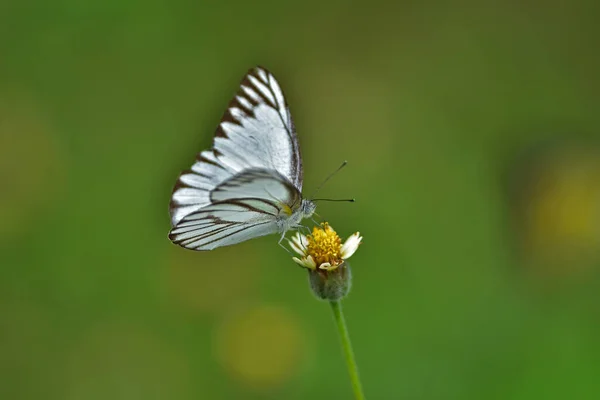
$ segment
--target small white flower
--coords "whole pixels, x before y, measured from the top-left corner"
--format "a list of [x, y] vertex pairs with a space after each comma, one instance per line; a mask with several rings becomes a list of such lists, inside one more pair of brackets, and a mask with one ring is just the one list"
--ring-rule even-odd
[[314, 227], [311, 235], [306, 236], [298, 232], [288, 241], [291, 248], [302, 257], [293, 257], [294, 261], [303, 267], [313, 270], [318, 269], [326, 271], [331, 271], [337, 269], [343, 262], [354, 254], [363, 239], [358, 232], [352, 235], [342, 245], [341, 240], [335, 231], [327, 223], [323, 223], [321, 227]]

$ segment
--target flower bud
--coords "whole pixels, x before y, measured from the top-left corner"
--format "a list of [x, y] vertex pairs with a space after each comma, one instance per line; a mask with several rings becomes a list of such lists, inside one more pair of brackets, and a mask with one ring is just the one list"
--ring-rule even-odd
[[309, 281], [312, 292], [318, 299], [330, 301], [335, 301], [344, 298], [349, 292], [351, 288], [352, 277], [350, 265], [346, 260], [336, 268], [328, 270], [324, 269], [308, 269]]

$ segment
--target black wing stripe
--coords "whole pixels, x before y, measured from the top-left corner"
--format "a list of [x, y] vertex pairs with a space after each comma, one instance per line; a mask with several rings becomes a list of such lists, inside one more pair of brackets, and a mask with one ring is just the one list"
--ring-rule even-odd
[[223, 222], [219, 223], [213, 219], [206, 218], [206, 221], [200, 220], [188, 221], [184, 224], [185, 223], [178, 224], [175, 228], [171, 229], [173, 234], [179, 234], [191, 231], [192, 230], [197, 230], [207, 228], [213, 226], [217, 224], [224, 224]]
[[[264, 222], [256, 223], [248, 225], [233, 224], [222, 227], [208, 233], [193, 237], [180, 240], [176, 238], [172, 239], [175, 243], [183, 245], [183, 246], [192, 248], [202, 246], [206, 246], [251, 228], [271, 223], [269, 220]], [[242, 227], [234, 231], [225, 234], [221, 234], [229, 230], [240, 226]], [[216, 235], [219, 235], [211, 240], [206, 241], [204, 240]]]
[[231, 234], [225, 235], [220, 237], [204, 243], [205, 246], [213, 243], [219, 240], [221, 240], [251, 228], [256, 228], [254, 227], [258, 226], [271, 223], [272, 222], [264, 222], [260, 223], [254, 224], [250, 226], [245, 226], [236, 231], [229, 233]]
[[[218, 194], [233, 191], [237, 188], [242, 188], [246, 185], [258, 180], [273, 180], [275, 177], [280, 185], [284, 186], [287, 192], [285, 195], [280, 194], [279, 197], [273, 195], [265, 189], [265, 194], [270, 195], [273, 201], [265, 200], [264, 197], [236, 197], [232, 196], [227, 201], [234, 199], [239, 200], [252, 200], [261, 201], [277, 209], [278, 212], [282, 210], [279, 204], [284, 203], [291, 207], [296, 204], [301, 197], [300, 191], [284, 177], [274, 170], [252, 169], [248, 169], [242, 173], [234, 176], [225, 181], [220, 184], [210, 192], [210, 198], [215, 204], [224, 200], [219, 198]], [[241, 195], [243, 192], [239, 192]]]
[[261, 169], [247, 169], [242, 173], [235, 176], [223, 182], [215, 188], [215, 191], [219, 191], [223, 188], [230, 187], [239, 187], [245, 184], [252, 183], [256, 179], [272, 179], [275, 177], [283, 184], [287, 184], [287, 180], [283, 177], [276, 171], [272, 171]]
[[[228, 203], [235, 204], [245, 208], [249, 211], [251, 211], [259, 213], [273, 216], [277, 216], [281, 210], [275, 203], [265, 199], [253, 198], [242, 198], [240, 199], [233, 199], [228, 201]], [[264, 204], [273, 208], [275, 212], [269, 212], [265, 210], [258, 208], [244, 202], [250, 200], [259, 202]]]
[[189, 237], [182, 241], [182, 243], [187, 244], [188, 244], [194, 241], [199, 240], [205, 239], [212, 236], [217, 235], [220, 233], [237, 226], [241, 226], [238, 224], [222, 224], [222, 226], [216, 227], [212, 230], [202, 234], [194, 236]]
[[263, 83], [257, 78], [254, 75], [250, 74], [247, 76], [249, 81], [252, 85], [255, 92], [259, 94], [265, 101], [268, 105], [278, 110], [275, 95], [272, 89]]
[[[216, 202], [212, 204], [213, 206], [234, 204], [242, 209], [237, 210], [224, 208], [225, 209], [219, 209], [211, 208], [210, 212], [223, 212], [234, 213], [251, 211], [271, 216], [275, 216], [282, 210], [275, 203], [265, 199], [255, 198], [241, 198], [237, 199], [231, 199], [226, 201]], [[188, 215], [185, 221], [181, 221], [177, 226], [183, 226], [190, 221], [198, 221], [207, 218], [212, 218], [211, 215], [202, 216], [202, 209], [197, 213]], [[258, 208], [246, 202], [253, 201], [262, 203], [273, 208], [275, 212], [269, 212], [263, 209]]]
[[253, 116], [253, 111], [254, 106], [247, 98], [243, 96], [238, 94], [235, 98], [236, 102], [237, 100], [237, 105], [242, 109], [249, 115]]

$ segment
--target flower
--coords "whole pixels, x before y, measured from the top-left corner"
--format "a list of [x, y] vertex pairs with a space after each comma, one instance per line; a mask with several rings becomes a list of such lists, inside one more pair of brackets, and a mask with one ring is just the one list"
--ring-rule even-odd
[[321, 226], [313, 228], [312, 234], [306, 236], [298, 232], [289, 241], [290, 247], [302, 257], [293, 257], [294, 261], [308, 270], [310, 287], [317, 298], [330, 301], [336, 301], [346, 296], [350, 290], [352, 278], [350, 266], [346, 260], [354, 254], [363, 239], [358, 232], [352, 235], [343, 243], [333, 228], [326, 223], [322, 223]]
[[361, 242], [362, 238], [358, 231], [352, 235], [342, 244], [339, 236], [329, 224], [325, 222], [319, 227], [314, 227], [311, 235], [306, 236], [298, 232], [289, 241], [290, 247], [301, 256], [301, 258], [293, 257], [294, 261], [303, 267], [313, 270], [317, 268], [323, 270], [331, 271], [339, 267], [343, 262], [354, 254]]

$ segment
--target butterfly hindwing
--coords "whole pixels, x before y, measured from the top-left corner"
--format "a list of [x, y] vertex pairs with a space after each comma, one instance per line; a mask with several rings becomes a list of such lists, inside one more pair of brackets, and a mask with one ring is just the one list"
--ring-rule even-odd
[[282, 176], [275, 171], [259, 169], [248, 169], [226, 180], [211, 191], [209, 196], [211, 204], [187, 215], [176, 224], [170, 233], [170, 237], [173, 242], [187, 248], [198, 250], [209, 250], [213, 248], [229, 245], [253, 238], [277, 232], [278, 228], [277, 220], [281, 215], [288, 216], [301, 200], [301, 196], [297, 189]]
[[213, 149], [201, 152], [190, 170], [181, 174], [174, 189], [170, 207], [171, 221], [174, 226], [187, 215], [211, 203], [211, 191], [228, 179], [245, 170], [252, 169], [275, 170], [300, 193], [302, 186], [302, 164], [299, 146], [293, 122], [282, 90], [272, 74], [263, 68], [258, 67], [249, 71], [225, 113], [215, 134]]
[[301, 194], [287, 179], [274, 170], [254, 169], [248, 169], [236, 175], [217, 186], [210, 194], [210, 198], [211, 202], [215, 202], [240, 198], [256, 198], [269, 200], [279, 204], [284, 204], [291, 208], [299, 204], [301, 200]]
[[276, 204], [260, 199], [235, 199], [233, 200], [214, 203], [190, 214], [185, 217], [171, 230], [169, 237], [175, 243], [183, 247], [194, 250], [211, 250], [217, 247], [232, 245], [254, 238], [274, 233], [278, 231], [276, 216], [279, 210]]

